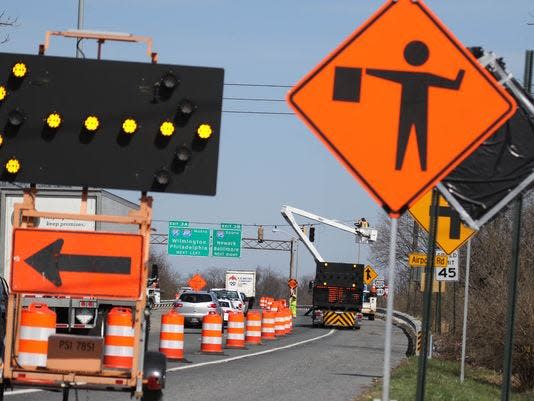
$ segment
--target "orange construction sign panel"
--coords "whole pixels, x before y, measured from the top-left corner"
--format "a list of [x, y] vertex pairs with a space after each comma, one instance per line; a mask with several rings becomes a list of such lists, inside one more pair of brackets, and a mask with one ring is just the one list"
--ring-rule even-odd
[[290, 289], [294, 289], [297, 288], [298, 284], [298, 281], [295, 279], [289, 279], [288, 281], [288, 285]]
[[143, 250], [143, 239], [142, 235], [88, 232], [62, 231], [18, 228], [14, 230], [13, 237], [11, 291], [16, 293], [43, 294], [137, 299], [140, 297], [142, 272]]
[[202, 290], [207, 284], [207, 283], [201, 275], [197, 274], [195, 274], [188, 282], [188, 284], [193, 290], [198, 291]]
[[[437, 213], [437, 223], [436, 244], [447, 254], [451, 254], [464, 244], [470, 238], [477, 232], [465, 224], [461, 221], [459, 213], [453, 208], [448, 203], [444, 197], [439, 194], [439, 203]], [[432, 190], [425, 195], [410, 208], [409, 212], [416, 221], [428, 232], [430, 231], [430, 223], [432, 211]]]
[[513, 99], [503, 88], [437, 18], [422, 1], [402, 0], [390, 0], [329, 56], [293, 88], [288, 95], [288, 103], [309, 127], [392, 217], [401, 214], [421, 196], [435, 185], [513, 115], [516, 105]]

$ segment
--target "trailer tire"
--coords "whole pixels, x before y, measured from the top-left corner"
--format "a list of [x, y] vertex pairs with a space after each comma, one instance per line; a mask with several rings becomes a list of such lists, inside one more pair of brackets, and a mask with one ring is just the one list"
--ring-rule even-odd
[[375, 320], [375, 316], [374, 314], [370, 314], [368, 317], [368, 320], [373, 321]]
[[141, 399], [141, 401], [159, 401], [163, 400], [163, 394], [162, 390], [144, 390]]

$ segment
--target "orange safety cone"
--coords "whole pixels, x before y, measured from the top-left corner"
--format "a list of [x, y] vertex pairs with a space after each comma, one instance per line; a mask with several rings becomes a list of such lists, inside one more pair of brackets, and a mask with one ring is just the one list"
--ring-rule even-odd
[[276, 340], [275, 331], [275, 319], [276, 313], [269, 311], [264, 311], [262, 318], [262, 340]]
[[222, 333], [223, 317], [215, 313], [211, 313], [203, 317], [203, 321], [201, 337], [201, 347], [200, 351], [204, 353], [215, 354], [223, 354], [222, 343]]
[[244, 316], [242, 312], [229, 312], [228, 319], [227, 327], [227, 331], [226, 348], [236, 348], [245, 349], [245, 320]]
[[131, 309], [122, 307], [114, 307], [109, 312], [107, 316], [104, 352], [104, 365], [109, 368], [132, 369], [134, 351], [134, 334], [133, 321]]
[[159, 351], [166, 355], [167, 359], [173, 361], [184, 361], [184, 316], [178, 313], [173, 308], [166, 314], [162, 315], [161, 320]]
[[262, 330], [262, 312], [257, 310], [251, 310], [247, 312], [246, 329], [246, 339], [245, 337], [246, 344], [250, 344], [259, 345], [261, 344]]
[[17, 363], [22, 366], [46, 367], [48, 347], [48, 338], [56, 333], [56, 313], [50, 309], [46, 304], [32, 303], [27, 308], [23, 308], [21, 312], [20, 330], [18, 338], [19, 344], [18, 348]]
[[281, 311], [275, 312], [275, 333], [276, 337], [281, 337], [285, 335], [285, 321], [284, 312], [280, 310]]

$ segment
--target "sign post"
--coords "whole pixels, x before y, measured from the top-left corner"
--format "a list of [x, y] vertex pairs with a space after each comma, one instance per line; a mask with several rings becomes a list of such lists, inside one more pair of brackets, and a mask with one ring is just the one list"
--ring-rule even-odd
[[465, 277], [464, 302], [463, 327], [462, 325], [462, 346], [461, 365], [460, 380], [462, 384], [464, 382], [465, 374], [466, 345], [467, 335], [467, 325], [468, 309], [469, 287], [470, 262], [471, 256], [471, 241], [469, 240], [467, 244], [466, 269]]
[[432, 192], [432, 213], [430, 223], [430, 235], [428, 243], [427, 264], [425, 270], [425, 279], [426, 279], [424, 296], [423, 311], [422, 350], [419, 357], [418, 374], [417, 378], [416, 397], [416, 401], [423, 401], [424, 399], [426, 380], [426, 368], [429, 344], [430, 325], [431, 317], [432, 282], [433, 278], [432, 269], [432, 261], [435, 255], [435, 242], [438, 225], [437, 205], [439, 204], [439, 194], [435, 188]]

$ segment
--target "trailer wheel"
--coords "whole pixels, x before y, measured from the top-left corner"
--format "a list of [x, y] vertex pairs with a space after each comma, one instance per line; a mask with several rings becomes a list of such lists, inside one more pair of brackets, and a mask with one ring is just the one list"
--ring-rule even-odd
[[369, 314], [368, 316], [368, 320], [373, 321], [375, 320], [375, 315], [373, 314]]
[[145, 389], [141, 398], [141, 401], [159, 401], [163, 400], [163, 394], [162, 390], [147, 390]]

